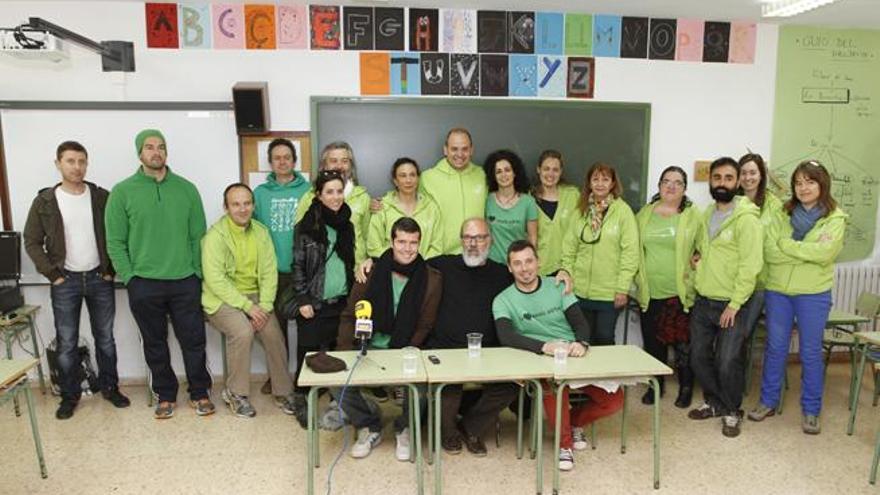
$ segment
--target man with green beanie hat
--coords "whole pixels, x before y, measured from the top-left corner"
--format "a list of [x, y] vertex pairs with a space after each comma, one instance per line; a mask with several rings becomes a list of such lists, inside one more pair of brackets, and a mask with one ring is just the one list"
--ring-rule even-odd
[[167, 323], [169, 316], [180, 345], [185, 367], [191, 404], [199, 415], [210, 415], [216, 410], [208, 395], [213, 383], [206, 366], [205, 329], [201, 306], [201, 261], [200, 242], [206, 230], [206, 222], [202, 203], [197, 189], [191, 182], [172, 172], [166, 163], [167, 151], [165, 138], [158, 129], [144, 129], [135, 138], [136, 149], [141, 165], [133, 175], [119, 183], [112, 189], [105, 212], [107, 251], [119, 276], [127, 286], [130, 308], [142, 335], [144, 354], [152, 376], [152, 387], [159, 400], [154, 414], [158, 420], [173, 417], [179, 383], [171, 365], [167, 339]]

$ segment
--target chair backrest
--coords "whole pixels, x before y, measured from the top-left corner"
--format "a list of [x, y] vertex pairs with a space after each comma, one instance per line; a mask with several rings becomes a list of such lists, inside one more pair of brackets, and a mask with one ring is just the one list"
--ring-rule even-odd
[[872, 325], [871, 324], [872, 330], [876, 330], [876, 324], [878, 316], [880, 316], [880, 295], [875, 294], [868, 292], [862, 292], [857, 301], [855, 310], [856, 314], [870, 318], [873, 320]]

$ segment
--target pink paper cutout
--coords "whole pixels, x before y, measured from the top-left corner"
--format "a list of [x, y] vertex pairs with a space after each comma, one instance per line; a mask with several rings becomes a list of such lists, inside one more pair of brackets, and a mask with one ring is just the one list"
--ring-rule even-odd
[[212, 4], [212, 11], [213, 45], [214, 49], [245, 49], [244, 23], [244, 10], [242, 4]]
[[277, 47], [280, 49], [306, 49], [308, 40], [308, 14], [305, 5], [299, 5], [277, 4], [276, 8], [277, 22]]
[[749, 22], [731, 22], [730, 41], [729, 62], [734, 63], [753, 64], [755, 55], [756, 43], [756, 24]]
[[675, 59], [681, 61], [692, 61], [701, 62], [704, 42], [703, 38], [704, 30], [704, 21], [693, 19], [678, 19], [677, 26], [677, 42]]

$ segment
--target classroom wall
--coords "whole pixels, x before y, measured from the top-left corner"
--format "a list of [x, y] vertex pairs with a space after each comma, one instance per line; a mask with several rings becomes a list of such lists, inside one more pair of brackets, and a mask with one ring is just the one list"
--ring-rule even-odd
[[[309, 95], [359, 95], [358, 52], [194, 50], [149, 50], [145, 49], [144, 6], [138, 2], [40, 2], [4, 1], [0, 10], [0, 26], [14, 26], [32, 16], [39, 16], [96, 40], [129, 40], [135, 43], [137, 72], [128, 74], [101, 72], [99, 56], [72, 46], [70, 60], [62, 63], [24, 62], [0, 55], [0, 100], [182, 100], [214, 101], [231, 99], [231, 86], [237, 81], [268, 80], [273, 130], [309, 130]], [[771, 141], [778, 27], [770, 24], [758, 24], [755, 64], [718, 64], [597, 58], [596, 63], [596, 100], [652, 103], [649, 184], [656, 184], [661, 169], [673, 163], [691, 171], [693, 161], [725, 155], [740, 156], [748, 147], [768, 157]], [[120, 351], [120, 373], [123, 378], [143, 377], [143, 366], [136, 329], [127, 309], [126, 294], [118, 292], [117, 340]], [[38, 287], [26, 289], [27, 301], [45, 306], [39, 318], [42, 336], [47, 342], [53, 335], [47, 288]], [[709, 201], [706, 183], [692, 183], [688, 194], [700, 205]], [[214, 371], [219, 372], [218, 338], [213, 330], [209, 334], [209, 351]], [[569, 164], [578, 166], [577, 157], [568, 157]], [[255, 370], [262, 370], [262, 356], [255, 364]], [[880, 260], [876, 248], [872, 262]], [[191, 143], [196, 146], [208, 146], [212, 143]], [[176, 369], [183, 373], [178, 357]], [[105, 165], [93, 162], [92, 168]]]

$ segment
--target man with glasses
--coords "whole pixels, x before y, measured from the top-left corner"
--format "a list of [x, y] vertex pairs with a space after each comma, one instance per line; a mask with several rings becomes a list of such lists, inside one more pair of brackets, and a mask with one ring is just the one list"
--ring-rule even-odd
[[[496, 295], [512, 283], [512, 277], [505, 266], [488, 259], [489, 250], [492, 242], [488, 224], [482, 217], [465, 220], [460, 230], [461, 254], [435, 257], [427, 262], [442, 273], [443, 289], [435, 325], [428, 342], [428, 348], [467, 348], [467, 333], [482, 333], [482, 347], [499, 347], [492, 314], [492, 303]], [[517, 392], [516, 384], [508, 383], [485, 384], [479, 397], [473, 405], [461, 413], [461, 421], [456, 421], [462, 402], [462, 386], [450, 385], [444, 388], [442, 397], [441, 446], [449, 454], [461, 453], [463, 440], [469, 452], [477, 456], [485, 456], [487, 452], [481, 437], [494, 423], [498, 413], [512, 402]]]

